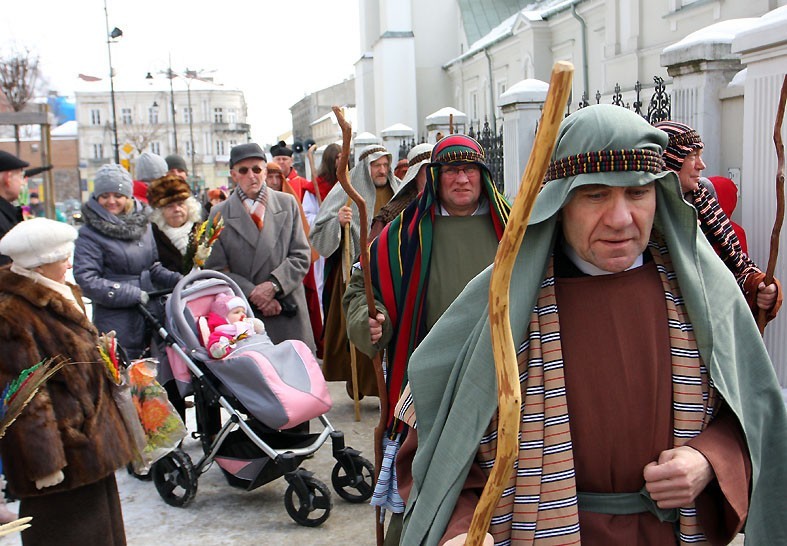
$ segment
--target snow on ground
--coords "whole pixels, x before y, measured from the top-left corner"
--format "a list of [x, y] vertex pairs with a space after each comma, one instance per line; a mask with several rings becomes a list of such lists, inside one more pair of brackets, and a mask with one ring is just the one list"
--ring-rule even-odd
[[[159, 544], [218, 546], [228, 545], [239, 546], [293, 544], [299, 546], [349, 544], [363, 546], [375, 544], [374, 510], [368, 503], [351, 504], [341, 499], [331, 487], [331, 473], [334, 463], [329, 439], [316, 454], [302, 463], [301, 467], [311, 471], [331, 489], [333, 508], [327, 521], [318, 528], [309, 528], [298, 525], [287, 514], [283, 500], [287, 484], [283, 477], [250, 492], [230, 486], [216, 464], [199, 478], [196, 498], [187, 508], [177, 508], [165, 504], [158, 494], [153, 483], [137, 480], [122, 470], [116, 473], [129, 546], [153, 546]], [[373, 462], [372, 438], [379, 414], [378, 398], [368, 398], [361, 401], [361, 422], [354, 422], [353, 404], [346, 394], [344, 383], [329, 383], [329, 389], [335, 406], [327, 415], [333, 426], [345, 433], [346, 444], [362, 451], [363, 456]], [[188, 437], [183, 446], [195, 462], [202, 453], [196, 441]], [[0, 538], [0, 546], [19, 546], [21, 542], [19, 534]], [[320, 421], [312, 421], [311, 432], [320, 431]], [[18, 503], [9, 503], [10, 510], [18, 511]]]

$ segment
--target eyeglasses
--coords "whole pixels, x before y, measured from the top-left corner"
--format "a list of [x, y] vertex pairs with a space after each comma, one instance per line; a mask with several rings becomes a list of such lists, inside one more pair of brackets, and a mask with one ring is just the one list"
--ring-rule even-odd
[[250, 170], [255, 174], [260, 174], [264, 168], [257, 165], [256, 165], [252, 167], [248, 167], [244, 166], [237, 169], [237, 172], [241, 175], [246, 175], [249, 171]]
[[461, 166], [447, 166], [442, 168], [440, 172], [441, 174], [446, 176], [449, 178], [454, 178], [458, 176], [461, 171], [468, 177], [479, 174], [480, 172], [480, 166], [473, 164], [469, 165]]

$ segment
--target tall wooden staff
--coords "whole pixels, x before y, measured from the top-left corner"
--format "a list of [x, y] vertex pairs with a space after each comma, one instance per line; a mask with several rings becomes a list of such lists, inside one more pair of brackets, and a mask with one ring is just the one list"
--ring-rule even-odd
[[521, 391], [515, 347], [510, 325], [509, 308], [510, 281], [514, 264], [525, 233], [531, 211], [547, 170], [566, 102], [571, 89], [573, 67], [571, 63], [560, 61], [554, 65], [546, 100], [529, 161], [496, 254], [490, 283], [489, 308], [491, 335], [498, 389], [498, 426], [497, 449], [495, 461], [473, 516], [467, 538], [466, 545], [480, 546], [488, 529], [494, 509], [512, 472], [514, 463], [518, 455], [518, 439], [521, 399]]
[[[338, 180], [344, 190], [356, 204], [359, 211], [360, 221], [360, 259], [364, 280], [365, 293], [369, 317], [376, 317], [377, 312], [371, 282], [371, 271], [369, 265], [368, 228], [366, 206], [364, 199], [352, 186], [347, 177], [347, 164], [350, 150], [351, 126], [345, 119], [339, 107], [333, 106], [333, 112], [342, 131], [343, 140], [341, 157], [338, 169]], [[374, 431], [375, 484], [378, 477], [382, 463], [382, 439], [387, 421], [388, 395], [380, 355], [376, 354], [373, 360], [381, 409], [379, 422]], [[375, 508], [376, 532], [377, 546], [382, 546], [384, 534], [383, 524], [380, 520], [380, 506]]]
[[[355, 345], [349, 341], [351, 368], [351, 377], [352, 393], [354, 404], [355, 421], [359, 422], [361, 419], [360, 411], [357, 360]], [[351, 223], [347, 223], [343, 228], [344, 237], [343, 262], [344, 282], [346, 291], [349, 284], [352, 271], [352, 262], [351, 249], [352, 245], [351, 230]], [[345, 206], [350, 207], [353, 201], [349, 197]], [[347, 172], [346, 165], [344, 169], [345, 177]]]
[[[778, 257], [780, 234], [784, 219], [785, 203], [784, 187], [785, 183], [785, 156], [784, 145], [781, 134], [781, 130], [785, 113], [785, 104], [787, 100], [787, 75], [783, 81], [775, 123], [773, 137], [777, 155], [776, 196], [776, 216], [770, 239], [770, 252], [764, 281], [765, 287], [773, 283], [773, 277]], [[767, 314], [766, 310], [760, 308], [757, 321], [759, 330], [762, 336], [766, 325]]]

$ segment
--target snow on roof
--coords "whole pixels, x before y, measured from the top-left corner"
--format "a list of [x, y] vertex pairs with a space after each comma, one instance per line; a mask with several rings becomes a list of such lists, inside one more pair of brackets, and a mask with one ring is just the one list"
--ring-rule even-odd
[[[356, 117], [356, 107], [344, 107], [344, 116], [347, 121], [353, 126], [355, 125]], [[333, 123], [337, 123], [334, 113], [331, 111], [318, 118], [310, 123], [310, 127], [319, 124], [327, 119], [331, 119]]]
[[51, 130], [51, 135], [54, 138], [66, 138], [77, 137], [78, 131], [78, 121], [68, 121], [57, 127]]
[[569, 7], [575, 0], [536, 0], [504, 20], [486, 34], [471, 44], [466, 52], [455, 58], [448, 61], [443, 67], [447, 67], [457, 62], [470, 57], [492, 45], [512, 35], [517, 22], [521, 19], [532, 21], [537, 21], [542, 20], [542, 13], [554, 11], [554, 7], [564, 4]]
[[[170, 80], [164, 75], [158, 75], [149, 79], [145, 77], [134, 77], [123, 74], [114, 76], [114, 87], [116, 92], [170, 92]], [[213, 81], [195, 78], [188, 78], [177, 76], [172, 79], [172, 87], [174, 91], [186, 91], [190, 84], [191, 91], [215, 90], [224, 91], [235, 91], [239, 89], [217, 83]], [[106, 92], [110, 90], [109, 77], [96, 77], [86, 76], [75, 78], [74, 88], [76, 93]]]
[[756, 18], [743, 18], [741, 19], [732, 19], [713, 24], [703, 28], [688, 35], [681, 40], [665, 48], [662, 53], [666, 53], [701, 44], [712, 44], [727, 43], [731, 44], [737, 34], [750, 28], [760, 20]]

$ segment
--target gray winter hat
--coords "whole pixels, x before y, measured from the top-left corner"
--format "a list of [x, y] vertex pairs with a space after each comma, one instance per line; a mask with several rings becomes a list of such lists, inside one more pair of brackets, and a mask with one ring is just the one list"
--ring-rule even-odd
[[94, 184], [93, 197], [97, 197], [105, 193], [117, 193], [130, 198], [132, 195], [133, 185], [131, 176], [121, 165], [115, 164], [105, 164], [100, 167], [94, 178]]
[[165, 161], [168, 167], [168, 170], [174, 169], [178, 169], [183, 171], [188, 172], [186, 162], [182, 156], [176, 154], [172, 154], [165, 157]]
[[136, 161], [135, 166], [135, 176], [137, 180], [149, 182], [165, 175], [169, 169], [165, 160], [161, 156], [148, 152], [143, 152]]

